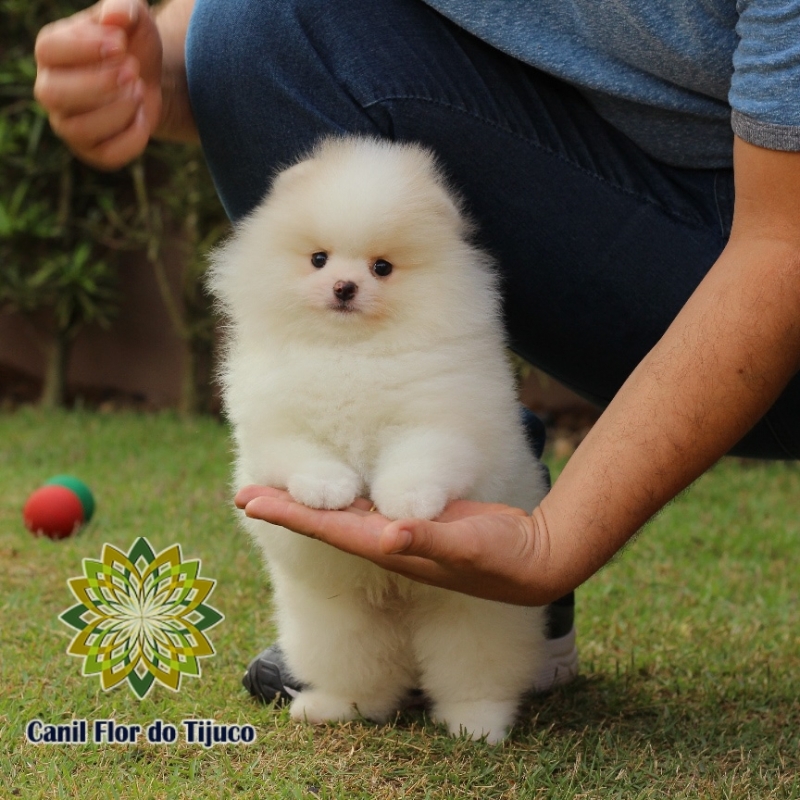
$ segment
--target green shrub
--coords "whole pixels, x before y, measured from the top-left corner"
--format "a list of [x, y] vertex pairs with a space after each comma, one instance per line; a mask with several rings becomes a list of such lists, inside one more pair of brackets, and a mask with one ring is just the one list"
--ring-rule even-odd
[[[115, 285], [122, 253], [138, 250], [154, 270], [173, 327], [187, 348], [180, 409], [189, 413], [207, 408], [214, 326], [210, 303], [200, 287], [206, 252], [226, 229], [226, 223], [198, 148], [161, 144], [151, 145], [146, 154], [124, 170], [112, 174], [97, 172], [76, 160], [51, 130], [32, 93], [36, 72], [32, 46], [42, 25], [80, 10], [82, 3], [37, 0], [0, 0], [6, 42], [0, 60], [0, 309], [26, 315], [34, 321], [47, 364], [42, 400], [47, 406], [64, 403], [66, 370], [72, 341], [87, 324], [110, 325], [119, 305]], [[181, 242], [180, 289], [173, 289], [164, 259], [165, 245], [174, 240]]]

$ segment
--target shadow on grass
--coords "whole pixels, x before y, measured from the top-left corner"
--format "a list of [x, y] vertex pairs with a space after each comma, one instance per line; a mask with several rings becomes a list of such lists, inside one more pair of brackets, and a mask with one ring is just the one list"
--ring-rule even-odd
[[[643, 670], [617, 676], [591, 675], [527, 703], [513, 738], [535, 739], [558, 750], [566, 747], [582, 755], [584, 762], [607, 767], [617, 761], [625, 770], [638, 769], [651, 774], [693, 775], [704, 780], [718, 780], [737, 771], [757, 770], [761, 779], [771, 785], [770, 775], [781, 783], [800, 769], [800, 702], [797, 681], [783, 674], [778, 681], [766, 671], [754, 674], [704, 674], [666, 681]], [[574, 762], [562, 768], [575, 769]]]

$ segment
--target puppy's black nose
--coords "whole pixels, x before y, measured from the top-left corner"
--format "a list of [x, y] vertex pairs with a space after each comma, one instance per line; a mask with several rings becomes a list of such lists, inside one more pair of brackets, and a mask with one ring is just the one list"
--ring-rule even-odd
[[337, 281], [333, 287], [333, 292], [337, 299], [343, 302], [346, 302], [352, 299], [356, 294], [358, 290], [358, 287], [356, 283], [351, 281]]

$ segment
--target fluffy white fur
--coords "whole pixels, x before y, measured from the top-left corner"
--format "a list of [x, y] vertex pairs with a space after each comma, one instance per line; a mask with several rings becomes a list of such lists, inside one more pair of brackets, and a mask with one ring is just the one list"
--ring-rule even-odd
[[[418, 146], [345, 138], [325, 140], [304, 160], [279, 174], [268, 196], [214, 257], [210, 284], [230, 322], [230, 339], [223, 372], [225, 403], [237, 444], [236, 485], [264, 484], [285, 488], [300, 502], [320, 508], [344, 508], [360, 495], [370, 497], [381, 513], [391, 518], [436, 517], [451, 498], [469, 498], [533, 509], [545, 492], [543, 474], [527, 446], [505, 352], [496, 279], [486, 256], [470, 243], [471, 230], [429, 153]], [[292, 702], [292, 716], [314, 722], [365, 717], [380, 721], [391, 717], [410, 688], [421, 687], [432, 702], [434, 715], [451, 729], [494, 742], [504, 737], [539, 665], [543, 636], [542, 611], [481, 600], [412, 582], [321, 543], [257, 520], [244, 523], [262, 548], [275, 590], [280, 643], [293, 674], [309, 687]], [[356, 296], [344, 304], [332, 292], [338, 281], [357, 284]], [[379, 258], [392, 263], [392, 273], [381, 278], [370, 269]], [[328, 255], [321, 269], [311, 263], [313, 253]]]

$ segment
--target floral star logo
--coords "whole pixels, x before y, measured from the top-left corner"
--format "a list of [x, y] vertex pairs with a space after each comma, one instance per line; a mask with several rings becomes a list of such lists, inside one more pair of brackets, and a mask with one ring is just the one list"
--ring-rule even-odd
[[146, 538], [139, 537], [127, 554], [106, 542], [100, 560], [83, 559], [83, 576], [70, 579], [67, 584], [78, 602], [58, 618], [77, 632], [70, 643], [66, 653], [83, 659], [83, 676], [98, 675], [105, 692], [126, 681], [138, 699], [144, 699], [156, 682], [177, 692], [183, 676], [201, 677], [200, 659], [215, 655], [215, 650], [206, 632], [225, 618], [207, 602], [217, 581], [200, 577], [200, 559], [183, 561], [179, 544], [156, 553]]

